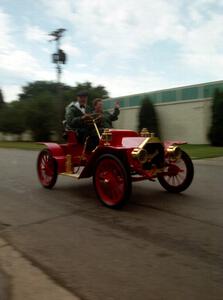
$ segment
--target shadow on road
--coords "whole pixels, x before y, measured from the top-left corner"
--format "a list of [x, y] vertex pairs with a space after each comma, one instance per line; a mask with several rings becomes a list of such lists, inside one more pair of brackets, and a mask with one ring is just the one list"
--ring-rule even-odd
[[[177, 210], [178, 204], [180, 208], [184, 202], [190, 203], [194, 201], [193, 196], [189, 192], [185, 192], [180, 194], [176, 194], [170, 193], [166, 191], [157, 183], [146, 182], [139, 183], [133, 183], [132, 191], [132, 195], [128, 202], [122, 209], [122, 211], [130, 212], [134, 212], [134, 213], [142, 211], [146, 208], [151, 209], [158, 209], [163, 210], [164, 207], [173, 207]], [[52, 193], [52, 197], [60, 195], [61, 201], [67, 202], [75, 204], [81, 203], [86, 208], [95, 208], [95, 209], [104, 207], [99, 201], [93, 186], [92, 179], [83, 179], [85, 180], [71, 182], [65, 180], [61, 180], [50, 193]]]

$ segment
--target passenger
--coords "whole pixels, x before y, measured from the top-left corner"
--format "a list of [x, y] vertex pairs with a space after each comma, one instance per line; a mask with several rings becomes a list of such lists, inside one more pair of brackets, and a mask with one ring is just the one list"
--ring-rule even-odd
[[104, 128], [112, 128], [112, 122], [118, 120], [118, 116], [120, 113], [120, 106], [118, 101], [116, 102], [113, 113], [109, 113], [108, 111], [104, 111], [103, 108], [103, 102], [101, 98], [97, 98], [93, 100], [93, 109], [94, 113], [101, 115], [101, 127]]

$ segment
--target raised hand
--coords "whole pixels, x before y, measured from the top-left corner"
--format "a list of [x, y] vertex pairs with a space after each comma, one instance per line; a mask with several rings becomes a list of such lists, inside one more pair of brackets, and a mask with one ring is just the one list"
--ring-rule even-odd
[[115, 105], [116, 106], [114, 107], [119, 109], [120, 108], [120, 104], [119, 101], [116, 101]]

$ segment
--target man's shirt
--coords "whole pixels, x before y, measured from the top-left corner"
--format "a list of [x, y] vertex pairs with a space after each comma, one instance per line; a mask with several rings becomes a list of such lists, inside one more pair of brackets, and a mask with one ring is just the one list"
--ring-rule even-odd
[[79, 102], [77, 101], [76, 102], [72, 102], [84, 115], [85, 113], [85, 109], [86, 111], [85, 106], [81, 107]]

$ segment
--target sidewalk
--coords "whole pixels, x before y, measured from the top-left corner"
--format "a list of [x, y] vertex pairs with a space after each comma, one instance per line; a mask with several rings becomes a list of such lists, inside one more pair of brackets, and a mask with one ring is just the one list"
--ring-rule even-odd
[[75, 296], [71, 293], [56, 283], [47, 275], [22, 256], [22, 255], [4, 240], [0, 237], [0, 299], [3, 300], [41, 300], [78, 300], [79, 298]]
[[212, 158], [202, 159], [194, 159], [193, 162], [194, 164], [201, 165], [207, 165], [218, 166], [222, 166], [223, 168], [223, 156], [219, 157]]

